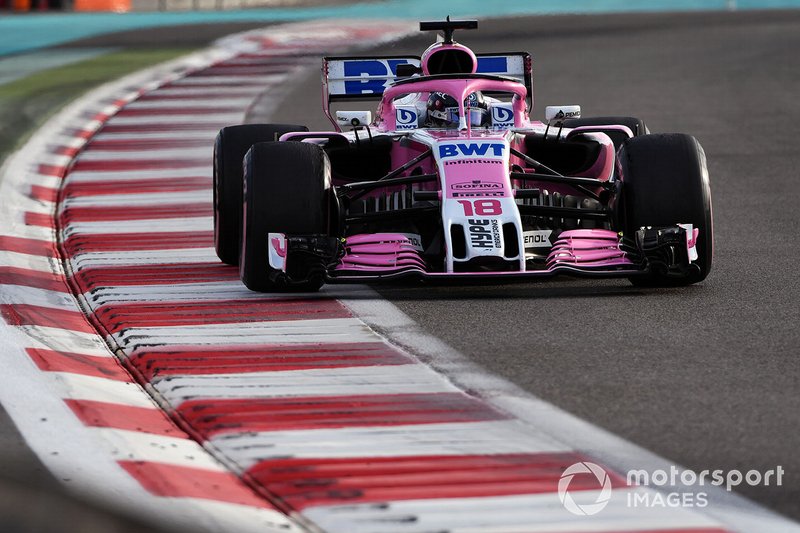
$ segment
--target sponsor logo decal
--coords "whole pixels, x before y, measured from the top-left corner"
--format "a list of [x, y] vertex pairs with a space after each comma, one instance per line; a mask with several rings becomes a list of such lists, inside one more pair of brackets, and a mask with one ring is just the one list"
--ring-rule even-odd
[[442, 159], [450, 157], [502, 157], [506, 146], [504, 143], [474, 142], [469, 143], [463, 143], [443, 144], [439, 146], [439, 155]]
[[563, 110], [559, 110], [559, 112], [555, 115], [554, 120], [561, 120], [573, 118], [578, 118], [582, 115], [580, 111], [572, 111], [564, 112]]
[[409, 233], [402, 233], [401, 235], [405, 236], [410, 242], [414, 249], [422, 253], [424, 250], [422, 243], [421, 237], [419, 234]]
[[502, 197], [506, 195], [503, 184], [485, 181], [476, 179], [468, 182], [464, 182], [454, 183], [450, 185], [452, 197]]
[[411, 234], [400, 234], [407, 238], [403, 239], [399, 239], [381, 240], [382, 243], [405, 245], [409, 245], [416, 251], [421, 252], [425, 251], [422, 245], [421, 237], [419, 235]]
[[492, 113], [492, 127], [495, 129], [500, 129], [509, 128], [514, 126], [514, 116], [513, 109], [509, 107], [506, 107], [500, 104], [496, 104], [491, 107]]
[[699, 233], [699, 228], [694, 228], [692, 224], [677, 224], [684, 229], [686, 234], [687, 244], [688, 257], [691, 262], [697, 261], [699, 255], [696, 248], [697, 240]]
[[475, 190], [498, 189], [502, 189], [502, 185], [498, 183], [492, 182], [488, 182], [480, 180], [473, 180], [469, 182], [454, 183], [451, 186], [452, 189], [463, 190]]
[[495, 159], [457, 159], [453, 160], [448, 160], [443, 162], [445, 166], [455, 165], [470, 164], [477, 164], [482, 165], [495, 164], [502, 165], [504, 161]]
[[549, 248], [553, 246], [549, 238], [553, 230], [534, 230], [523, 232], [524, 249], [535, 248]]
[[499, 222], [495, 219], [468, 219], [468, 229], [470, 236], [470, 243], [473, 248], [484, 249], [490, 249], [501, 248], [502, 244], [500, 235]]
[[396, 129], [401, 130], [416, 129], [418, 126], [418, 116], [415, 110], [412, 110], [408, 108], [402, 108], [398, 107], [396, 110]]
[[268, 259], [270, 267], [276, 270], [285, 271], [286, 251], [286, 244], [285, 235], [281, 233], [268, 233]]
[[[418, 58], [410, 57], [406, 58], [380, 59], [354, 59], [332, 60], [329, 66], [341, 68], [341, 80], [331, 77], [332, 82], [342, 82], [341, 88], [337, 88], [334, 92], [338, 94], [358, 95], [363, 94], [382, 94], [390, 82], [394, 81], [397, 76], [397, 66], [403, 64], [411, 64], [419, 67], [420, 62]], [[477, 67], [477, 73], [507, 75], [521, 79], [522, 59], [518, 54], [507, 56], [487, 56], [478, 58]]]
[[397, 66], [401, 64], [406, 64], [410, 62], [406, 59], [396, 59], [376, 60], [349, 60], [343, 62], [343, 69], [345, 78], [362, 78], [360, 79], [349, 79], [344, 82], [345, 94], [382, 94], [384, 91], [388, 82], [396, 76]]

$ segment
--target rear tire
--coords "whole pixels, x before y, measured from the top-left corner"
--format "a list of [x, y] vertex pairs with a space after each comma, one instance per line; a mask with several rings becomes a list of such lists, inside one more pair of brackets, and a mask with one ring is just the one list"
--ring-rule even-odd
[[[563, 126], [567, 128], [575, 128], [585, 126], [594, 126], [617, 125], [625, 126], [629, 128], [635, 137], [648, 134], [649, 131], [643, 120], [634, 117], [614, 116], [603, 116], [601, 117], [590, 117], [564, 120]], [[626, 139], [625, 135], [613, 130], [604, 131], [612, 140], [617, 151]], [[597, 130], [602, 132], [602, 129]]]
[[260, 292], [317, 291], [324, 283], [324, 269], [298, 271], [288, 262], [288, 274], [270, 267], [267, 242], [269, 233], [282, 233], [288, 235], [325, 235], [329, 233], [329, 215], [332, 190], [328, 157], [320, 146], [311, 143], [273, 142], [254, 144], [244, 158], [244, 200], [242, 212], [242, 234], [239, 264], [241, 281], [251, 290]]
[[694, 263], [700, 269], [683, 278], [669, 277], [665, 274], [654, 273], [629, 278], [634, 285], [649, 286], [681, 286], [696, 283], [706, 278], [711, 269], [713, 257], [713, 225], [710, 184], [704, 151], [697, 140], [692, 136], [681, 134], [656, 134], [632, 138], [624, 143], [618, 155], [618, 167], [622, 183], [621, 219], [625, 235], [632, 238], [641, 226], [670, 226], [682, 223], [691, 223], [699, 232], [696, 247], [699, 257]]
[[213, 162], [214, 239], [216, 252], [221, 261], [234, 266], [238, 264], [242, 198], [243, 157], [252, 145], [259, 142], [276, 141], [283, 134], [295, 131], [309, 131], [306, 126], [283, 124], [246, 124], [222, 128], [215, 139]]

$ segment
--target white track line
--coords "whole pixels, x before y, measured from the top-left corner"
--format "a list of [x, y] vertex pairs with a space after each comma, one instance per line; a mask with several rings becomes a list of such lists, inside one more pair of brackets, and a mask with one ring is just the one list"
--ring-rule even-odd
[[156, 148], [137, 150], [92, 150], [82, 153], [77, 160], [78, 162], [93, 161], [107, 161], [111, 162], [121, 160], [143, 160], [162, 159], [167, 161], [177, 159], [181, 160], [196, 159], [207, 163], [206, 168], [211, 165], [211, 142], [209, 146], [186, 148]]
[[54, 266], [57, 261], [51, 258], [8, 251], [0, 250], [0, 265], [17, 268], [32, 270], [47, 273], [52, 273]]
[[285, 75], [282, 74], [278, 75], [250, 76], [195, 76], [188, 78], [183, 78], [174, 82], [174, 86], [179, 86], [181, 87], [199, 85], [223, 85], [228, 86], [233, 85], [237, 85], [245, 87], [249, 85], [265, 88], [272, 83], [283, 79]]
[[194, 345], [217, 344], [221, 338], [234, 345], [247, 344], [338, 343], [375, 342], [374, 334], [360, 320], [352, 318], [328, 319], [262, 322], [250, 322], [178, 327], [154, 327], [130, 329], [113, 335], [120, 346], [136, 345], [140, 343], [155, 344], [189, 344]]
[[179, 195], [168, 193], [115, 194], [73, 197], [63, 203], [65, 208], [74, 207], [129, 207], [133, 205], [142, 205], [151, 206], [181, 204], [189, 204], [205, 202], [211, 205], [213, 194], [210, 188], [205, 190], [186, 192]]
[[75, 309], [75, 302], [74, 298], [70, 293], [64, 292], [57, 292], [39, 288], [16, 285], [0, 285], [3, 294], [2, 299], [3, 304], [31, 305], [51, 308], [73, 310]]
[[[227, 96], [223, 93], [220, 98], [211, 99], [198, 97], [192, 98], [184, 98], [179, 100], [169, 99], [165, 99], [161, 100], [155, 99], [140, 100], [132, 102], [125, 107], [126, 110], [130, 109], [137, 110], [146, 110], [169, 109], [182, 107], [199, 108], [217, 108], [221, 107], [234, 108], [238, 110], [245, 109], [252, 101], [252, 97], [231, 97]], [[157, 91], [149, 94], [156, 97], [161, 93]]]
[[[192, 232], [213, 231], [213, 217], [183, 217], [177, 215], [171, 218], [146, 219], [121, 221], [79, 222], [71, 223], [63, 232], [66, 238], [75, 235], [108, 234], [122, 231], [126, 233], [148, 233], [157, 232], [161, 233], [178, 232]], [[164, 201], [169, 205], [168, 199], [171, 195], [165, 195]]]
[[128, 126], [132, 125], [139, 126], [152, 126], [156, 127], [160, 126], [204, 124], [218, 124], [220, 128], [228, 124], [240, 122], [242, 118], [242, 111], [230, 112], [205, 113], [199, 116], [191, 115], [154, 114], [142, 116], [120, 116], [114, 118], [114, 124], [118, 126]]
[[[205, 301], [212, 301], [253, 300], [262, 301], [272, 298], [283, 298], [283, 295], [267, 295], [255, 293], [244, 288], [239, 280], [228, 282], [203, 283], [183, 284], [173, 284], [104, 288], [97, 289], [91, 293], [91, 298], [95, 301], [105, 304], [127, 302], [135, 303], [160, 302], [170, 302], [178, 304], [182, 302]], [[320, 298], [317, 294], [307, 296], [313, 299]]]
[[179, 178], [188, 176], [195, 177], [205, 177], [211, 180], [213, 174], [209, 164], [174, 169], [153, 169], [131, 170], [109, 171], [74, 171], [70, 173], [70, 183], [90, 183], [105, 182], [126, 181], [155, 180], [159, 181], [174, 178]]
[[99, 252], [88, 252], [73, 257], [72, 261], [77, 271], [85, 268], [96, 267], [104, 268], [118, 266], [147, 265], [177, 264], [184, 263], [215, 263], [219, 261], [213, 248], [198, 248], [194, 249], [175, 249], [144, 251], [136, 251], [105, 253]]
[[401, 394], [420, 394], [457, 392], [459, 391], [425, 365], [409, 364], [303, 370], [258, 372], [234, 374], [184, 376], [171, 376], [153, 379], [152, 384], [175, 407], [189, 399], [220, 398], [226, 399], [289, 398], [362, 395]]
[[98, 441], [109, 445], [109, 453], [119, 460], [134, 461], [145, 461], [201, 469], [209, 471], [226, 472], [226, 468], [207, 453], [197, 442], [186, 437], [174, 437], [141, 432], [99, 427], [91, 429], [96, 433]]
[[[336, 458], [405, 457], [439, 455], [472, 455], [528, 453], [546, 453], [570, 451], [567, 446], [535, 431], [525, 431], [515, 419], [483, 422], [426, 424], [379, 427], [367, 427], [303, 430], [288, 430], [216, 436], [208, 441], [228, 456], [236, 458], [238, 464], [245, 468], [264, 460], [296, 457], [317, 458]], [[346, 448], [340, 446], [343, 441], [350, 443]], [[437, 499], [432, 499], [433, 508]]]
[[[193, 128], [189, 130], [175, 131], [134, 132], [100, 132], [91, 139], [95, 141], [114, 141], [131, 140], [135, 141], [144, 140], [154, 140], [159, 139], [172, 140], [176, 138], [193, 140], [198, 139], [213, 139], [219, 128], [214, 127], [210, 128]], [[70, 181], [75, 174], [71, 172]]]
[[[33, 348], [40, 348], [63, 352], [72, 352], [93, 355], [110, 356], [107, 345], [96, 335], [71, 331], [59, 328], [36, 326], [22, 326], [17, 328], [18, 332], [25, 335], [26, 346]], [[18, 342], [22, 340], [18, 338]]]
[[133, 383], [67, 372], [49, 372], [45, 375], [56, 387], [61, 389], [61, 397], [65, 399], [86, 400], [137, 407], [154, 408], [156, 404], [147, 395], [143, 394], [140, 385]]

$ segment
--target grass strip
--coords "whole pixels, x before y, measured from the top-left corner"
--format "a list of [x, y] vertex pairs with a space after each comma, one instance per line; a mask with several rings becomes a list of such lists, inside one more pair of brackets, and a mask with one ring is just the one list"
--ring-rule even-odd
[[11, 153], [22, 145], [36, 129], [64, 106], [91, 89], [141, 69], [167, 61], [196, 50], [188, 47], [156, 49], [149, 48], [120, 50], [79, 62], [45, 70], [0, 86], [0, 164]]

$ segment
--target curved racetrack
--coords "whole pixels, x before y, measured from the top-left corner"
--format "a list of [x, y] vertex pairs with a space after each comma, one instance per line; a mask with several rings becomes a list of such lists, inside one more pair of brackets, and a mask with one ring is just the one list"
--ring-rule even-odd
[[[218, 263], [211, 245], [211, 142], [219, 127], [241, 120], [304, 123], [315, 129], [328, 127], [319, 109], [319, 55], [343, 53], [361, 42], [360, 54], [420, 53], [432, 36], [416, 35], [391, 46], [377, 42], [408, 33], [406, 22], [301, 22], [223, 39], [214, 48], [100, 88], [51, 119], [4, 169], [0, 273], [3, 325], [0, 361], [6, 370], [0, 400], [32, 450], [57, 479], [132, 513], [207, 531], [454, 532], [567, 531], [794, 532], [800, 529], [723, 490], [709, 489], [710, 505], [635, 505], [630, 500], [680, 490], [680, 486], [642, 487], [625, 479], [625, 471], [665, 469], [670, 462], [695, 470], [784, 471], [783, 484], [738, 489], [769, 508], [800, 519], [798, 407], [796, 240], [792, 229], [797, 180], [799, 11], [544, 17], [484, 21], [479, 32], [463, 32], [458, 38], [480, 52], [526, 50], [534, 53], [538, 119], [545, 105], [582, 103], [585, 115], [634, 115], [645, 119], [653, 130], [696, 134], [708, 152], [716, 218], [716, 263], [707, 282], [670, 291], [632, 288], [627, 282], [560, 279], [552, 282], [470, 286], [383, 285], [379, 296], [361, 286], [327, 287], [318, 295], [259, 295], [242, 287], [235, 269]], [[589, 519], [574, 508], [576, 500], [609, 509]]]
[[[554, 404], [695, 471], [718, 468], [762, 471], [782, 465], [787, 473], [782, 487], [741, 488], [741, 492], [787, 515], [800, 519], [800, 421], [799, 306], [797, 214], [800, 123], [800, 70], [796, 53], [800, 48], [800, 11], [772, 12], [567, 16], [485, 21], [477, 32], [461, 32], [460, 41], [480, 51], [529, 50], [534, 56], [537, 119], [547, 104], [582, 104], [584, 115], [630, 115], [642, 117], [653, 132], [686, 132], [697, 136], [707, 152], [712, 182], [717, 250], [713, 270], [704, 284], [680, 289], [650, 290], [634, 288], [624, 281], [559, 280], [555, 282], [480, 287], [382, 287], [380, 292], [425, 329], [486, 368]], [[317, 107], [320, 75], [314, 71], [271, 117], [275, 122], [304, 122], [312, 127], [329, 127]], [[422, 34], [374, 53], [418, 53], [431, 39]]]

